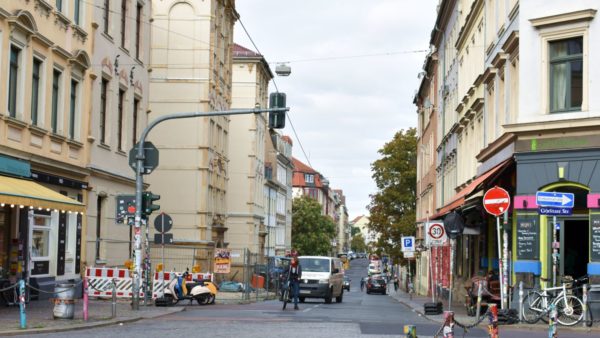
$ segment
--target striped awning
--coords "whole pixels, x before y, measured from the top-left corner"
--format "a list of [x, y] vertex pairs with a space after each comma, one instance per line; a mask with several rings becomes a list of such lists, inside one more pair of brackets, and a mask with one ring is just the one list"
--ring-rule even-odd
[[0, 203], [7, 205], [28, 207], [64, 211], [85, 212], [85, 205], [75, 200], [61, 194], [33, 181], [5, 176], [0, 176]]

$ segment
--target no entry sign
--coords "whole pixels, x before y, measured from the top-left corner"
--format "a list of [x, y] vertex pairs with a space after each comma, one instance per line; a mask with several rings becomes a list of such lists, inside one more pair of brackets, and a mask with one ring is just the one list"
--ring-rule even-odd
[[495, 187], [488, 190], [485, 194], [483, 199], [483, 203], [485, 210], [489, 213], [493, 215], [498, 216], [505, 212], [509, 208], [510, 204], [510, 197], [507, 191], [499, 187]]

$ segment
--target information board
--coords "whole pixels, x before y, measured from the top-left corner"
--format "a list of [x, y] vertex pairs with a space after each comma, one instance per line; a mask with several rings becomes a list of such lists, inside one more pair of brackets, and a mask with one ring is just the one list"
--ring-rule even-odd
[[538, 222], [536, 217], [528, 216], [517, 216], [517, 240], [516, 244], [517, 248], [517, 260], [539, 260], [539, 243], [540, 231]]
[[590, 236], [591, 260], [596, 262], [600, 261], [600, 214], [590, 214], [590, 232], [591, 236]]

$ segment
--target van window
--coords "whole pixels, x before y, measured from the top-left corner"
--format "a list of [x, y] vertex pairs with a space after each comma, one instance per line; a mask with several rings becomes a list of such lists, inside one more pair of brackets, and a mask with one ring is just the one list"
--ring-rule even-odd
[[300, 258], [299, 261], [303, 272], [330, 272], [330, 260], [325, 258]]

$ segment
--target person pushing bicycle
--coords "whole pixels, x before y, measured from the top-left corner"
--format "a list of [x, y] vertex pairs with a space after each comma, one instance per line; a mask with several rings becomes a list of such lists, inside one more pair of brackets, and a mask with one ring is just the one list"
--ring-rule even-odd
[[296, 255], [292, 255], [292, 259], [288, 268], [288, 281], [291, 292], [291, 294], [294, 304], [294, 310], [298, 310], [299, 285], [302, 272], [301, 266], [298, 259]]

